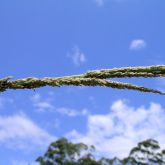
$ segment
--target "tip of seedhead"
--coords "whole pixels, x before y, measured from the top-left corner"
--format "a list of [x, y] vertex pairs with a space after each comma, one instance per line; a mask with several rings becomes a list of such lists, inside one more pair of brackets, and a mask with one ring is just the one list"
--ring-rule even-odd
[[13, 77], [14, 76], [9, 76], [5, 78], [6, 80], [7, 81], [11, 80]]
[[13, 78], [12, 76], [10, 76], [0, 79], [2, 81], [3, 81], [7, 82]]
[[162, 92], [159, 94], [164, 95], [165, 95], [165, 92]]

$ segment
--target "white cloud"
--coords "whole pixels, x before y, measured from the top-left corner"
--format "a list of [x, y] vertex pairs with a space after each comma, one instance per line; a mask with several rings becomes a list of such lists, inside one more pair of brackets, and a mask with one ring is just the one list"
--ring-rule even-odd
[[147, 44], [146, 43], [143, 39], [134, 39], [136, 40], [132, 40], [130, 44], [130, 48], [129, 46], [130, 50], [137, 50], [144, 49], [145, 48]]
[[104, 115], [89, 115], [88, 117], [87, 130], [86, 134], [82, 134], [74, 130], [67, 134], [66, 136], [71, 139], [75, 141], [79, 141], [83, 142], [87, 144], [92, 144], [96, 146], [96, 150], [98, 151], [99, 155], [102, 155], [110, 157], [116, 156], [121, 157], [128, 156], [130, 149], [135, 146], [140, 141], [145, 140], [149, 138], [153, 138], [159, 141], [164, 148], [165, 146], [164, 140], [165, 138], [165, 129], [164, 125], [165, 121], [165, 110], [160, 105], [152, 102], [148, 108], [142, 106], [138, 108], [133, 107], [129, 106], [126, 102], [122, 100], [118, 100], [112, 104], [111, 109], [109, 113]]
[[39, 147], [40, 148], [47, 147], [50, 143], [51, 142], [55, 140], [55, 137], [51, 135], [44, 130], [38, 126], [32, 121], [24, 114], [20, 113], [22, 114], [19, 114], [11, 116], [0, 116], [0, 145], [6, 145], [4, 146], [18, 149], [24, 149], [29, 150], [34, 149]]
[[74, 65], [79, 66], [83, 64], [87, 61], [85, 54], [81, 52], [81, 51], [78, 46], [75, 46], [73, 47], [71, 52], [67, 54], [67, 57], [71, 59]]

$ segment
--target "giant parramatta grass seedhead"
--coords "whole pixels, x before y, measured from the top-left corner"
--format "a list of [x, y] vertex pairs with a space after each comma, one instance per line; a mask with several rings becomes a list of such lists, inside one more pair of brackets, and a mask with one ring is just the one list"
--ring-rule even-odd
[[125, 67], [121, 68], [105, 69], [89, 71], [83, 74], [70, 76], [58, 77], [53, 78], [49, 77], [40, 78], [30, 77], [22, 79], [15, 80], [11, 80], [11, 77], [8, 77], [0, 79], [0, 92], [4, 92], [8, 89], [33, 89], [42, 87], [47, 86], [59, 87], [64, 86], [94, 86], [109, 87], [113, 88], [122, 89], [136, 90], [142, 92], [148, 92], [155, 93], [163, 95], [165, 95], [165, 93], [155, 89], [152, 89], [127, 83], [124, 83], [116, 81], [109, 80], [109, 78], [121, 78], [142, 77], [146, 78], [157, 77], [165, 77], [165, 65], [158, 65], [154, 66], [149, 66], [141, 67], [143, 66], [133, 67]]

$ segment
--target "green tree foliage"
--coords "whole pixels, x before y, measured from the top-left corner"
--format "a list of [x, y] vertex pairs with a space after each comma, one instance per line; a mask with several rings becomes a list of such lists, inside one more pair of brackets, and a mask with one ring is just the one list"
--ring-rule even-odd
[[160, 165], [158, 164], [163, 165], [165, 164], [165, 161], [163, 159], [163, 154], [159, 152], [160, 148], [159, 144], [156, 140], [150, 139], [147, 140], [142, 142], [140, 142], [139, 141], [138, 146], [132, 149], [128, 158], [132, 161], [130, 162], [136, 163], [134, 164], [149, 165], [157, 165], [155, 164]]
[[45, 156], [41, 156], [35, 160], [41, 164], [39, 165], [82, 165], [85, 163], [83, 162], [88, 162], [89, 165], [97, 165], [97, 163], [92, 156], [93, 156], [91, 153], [94, 148], [95, 147], [91, 146], [90, 147], [82, 143], [78, 143], [74, 144], [70, 142], [65, 138], [61, 138], [55, 142], [51, 143], [47, 151], [44, 155]]
[[138, 143], [138, 145], [131, 150], [129, 156], [121, 160], [120, 159], [116, 157], [112, 159], [106, 158], [102, 158], [98, 160], [95, 159], [93, 151], [94, 151], [94, 146], [87, 146], [86, 144], [80, 143], [74, 143], [76, 144], [69, 142], [66, 138], [62, 138], [50, 144], [47, 151], [46, 152], [43, 156], [38, 157], [36, 161], [41, 165], [165, 165], [165, 150], [160, 151], [160, 147], [158, 142], [156, 140], [150, 139]]

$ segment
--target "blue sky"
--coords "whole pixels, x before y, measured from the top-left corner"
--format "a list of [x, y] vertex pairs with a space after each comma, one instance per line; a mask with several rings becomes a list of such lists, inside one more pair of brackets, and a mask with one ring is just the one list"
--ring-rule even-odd
[[[164, 64], [165, 58], [165, 50], [164, 46], [165, 40], [165, 35], [164, 31], [165, 27], [164, 19], [165, 15], [165, 1], [157, 0], [69, 0], [49, 0], [45, 1], [41, 0], [6, 0], [0, 2], [0, 63], [1, 77], [13, 76], [13, 79], [28, 77], [51, 77], [78, 74], [91, 70], [127, 66], [142, 66]], [[0, 164], [11, 165], [26, 165], [33, 162], [37, 157], [45, 152], [47, 147], [50, 142], [64, 136], [76, 142], [82, 141], [88, 144], [94, 144], [98, 151], [97, 155], [106, 155], [110, 157], [117, 156], [122, 157], [128, 154], [129, 150], [139, 141], [149, 138], [154, 138], [160, 141], [161, 145], [165, 147], [164, 136], [165, 108], [164, 97], [156, 94], [150, 94], [133, 91], [96, 87], [67, 87], [55, 88], [45, 87], [45, 88], [33, 90], [11, 90], [0, 94]], [[119, 81], [130, 82], [139, 85], [147, 86], [158, 89], [165, 90], [165, 82], [163, 78], [159, 79], [124, 79]]]

